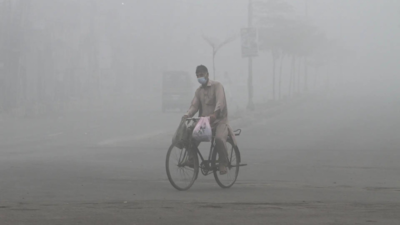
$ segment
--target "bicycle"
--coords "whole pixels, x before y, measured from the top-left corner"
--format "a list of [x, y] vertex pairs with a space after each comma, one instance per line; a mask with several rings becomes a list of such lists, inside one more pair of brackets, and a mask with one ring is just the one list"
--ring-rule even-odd
[[[189, 189], [194, 183], [198, 176], [199, 170], [201, 171], [204, 176], [210, 175], [212, 172], [218, 185], [222, 188], [230, 188], [236, 181], [239, 171], [239, 167], [248, 165], [246, 164], [240, 164], [241, 160], [239, 148], [235, 145], [231, 136], [228, 136], [227, 145], [227, 173], [222, 175], [219, 174], [219, 156], [218, 151], [215, 150], [215, 143], [214, 136], [212, 139], [208, 159], [204, 159], [193, 138], [191, 138], [191, 133], [196, 123], [200, 118], [191, 118], [186, 119], [186, 123], [189, 140], [184, 143], [184, 147], [181, 149], [176, 147], [174, 143], [168, 149], [166, 160], [166, 170], [168, 178], [172, 186], [178, 190], [184, 191]], [[194, 151], [192, 155], [193, 167], [186, 165], [189, 155], [189, 151]], [[241, 128], [233, 132], [234, 136], [239, 136], [241, 133]], [[199, 156], [202, 162], [199, 165]], [[192, 121], [191, 125], [188, 124]]]

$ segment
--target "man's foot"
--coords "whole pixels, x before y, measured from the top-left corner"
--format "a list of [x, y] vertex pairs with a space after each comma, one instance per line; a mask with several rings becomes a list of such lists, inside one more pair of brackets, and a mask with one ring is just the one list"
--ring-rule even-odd
[[223, 175], [227, 173], [227, 168], [226, 164], [222, 163], [220, 163], [219, 168], [220, 175]]
[[180, 165], [185, 166], [192, 168], [194, 168], [194, 163], [193, 159], [186, 158], [186, 160]]

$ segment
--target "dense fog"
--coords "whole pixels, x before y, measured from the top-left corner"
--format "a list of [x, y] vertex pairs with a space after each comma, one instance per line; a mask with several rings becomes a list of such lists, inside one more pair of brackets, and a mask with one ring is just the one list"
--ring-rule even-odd
[[[251, 26], [258, 30], [258, 56], [253, 58], [253, 72], [254, 100], [260, 102], [279, 99], [277, 86], [273, 97], [273, 77], [281, 77], [280, 98], [303, 93], [329, 89], [337, 93], [395, 96], [399, 80], [397, 76], [399, 72], [400, 4], [396, 1], [364, 1], [360, 0], [342, 1], [317, 0], [283, 1], [254, 1], [249, 12], [249, 2], [236, 0], [206, 1], [175, 0], [171, 1], [116, 1], [112, 0], [94, 1], [55, 0], [13, 1], [1, 0], [1, 45], [0, 66], [2, 85], [1, 110], [8, 112], [17, 110], [19, 114], [40, 113], [36, 111], [66, 110], [77, 104], [81, 107], [91, 107], [82, 101], [89, 99], [103, 101], [108, 99], [139, 98], [159, 106], [162, 92], [162, 74], [166, 71], [185, 71], [193, 75], [193, 85], [197, 86], [194, 73], [196, 65], [203, 64], [209, 68], [211, 78], [221, 81], [235, 99], [237, 107], [244, 107], [247, 101], [248, 61], [241, 53], [241, 29], [247, 27], [250, 13], [252, 20]], [[213, 69], [213, 52], [209, 40], [217, 46], [229, 38], [228, 43], [220, 48], [215, 56], [215, 75]], [[295, 88], [291, 91], [289, 85], [293, 70], [298, 81], [294, 77]], [[274, 61], [276, 65], [276, 74], [272, 75]], [[261, 34], [266, 30], [267, 36]]]
[[[0, 224], [175, 224], [278, 224], [399, 224], [400, 92], [400, 0], [0, 0]], [[190, 128], [181, 124], [193, 102], [193, 109], [206, 110], [214, 130], [215, 144], [231, 153], [225, 166], [218, 148], [218, 158], [209, 158], [210, 143], [201, 143], [197, 154], [189, 155], [198, 143], [192, 140]], [[183, 192], [177, 191], [171, 172], [176, 172], [176, 180], [190, 183]], [[196, 75], [196, 67], [206, 65], [211, 81], [206, 81], [204, 68]], [[218, 175], [234, 181], [229, 187], [221, 185]], [[173, 137], [185, 139], [179, 149]], [[180, 124], [187, 132], [175, 132]]]

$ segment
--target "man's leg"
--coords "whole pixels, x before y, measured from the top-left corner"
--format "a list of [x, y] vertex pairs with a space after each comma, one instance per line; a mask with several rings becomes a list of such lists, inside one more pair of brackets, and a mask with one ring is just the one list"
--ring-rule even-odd
[[[193, 158], [195, 154], [197, 154], [196, 150], [194, 149], [187, 149], [187, 154], [188, 154], [183, 164], [184, 166], [188, 166], [189, 167], [194, 168], [194, 160]], [[193, 145], [198, 148], [198, 147], [200, 144], [200, 142], [193, 140]]]
[[219, 154], [219, 162], [220, 174], [224, 174], [227, 173], [227, 167], [226, 169], [227, 163], [227, 149], [226, 142], [229, 134], [228, 125], [226, 124], [218, 124], [215, 131], [215, 144], [216, 142], [215, 150], [217, 150]]

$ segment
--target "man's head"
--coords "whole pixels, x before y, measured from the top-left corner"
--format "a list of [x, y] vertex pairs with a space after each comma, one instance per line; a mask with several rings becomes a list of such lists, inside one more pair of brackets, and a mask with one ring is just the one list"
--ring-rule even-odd
[[196, 71], [196, 75], [199, 83], [203, 84], [201, 85], [205, 85], [207, 84], [209, 79], [209, 75], [207, 67], [206, 67], [203, 65], [199, 65], [198, 67], [197, 65]]

